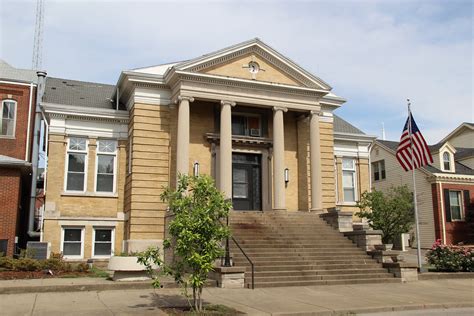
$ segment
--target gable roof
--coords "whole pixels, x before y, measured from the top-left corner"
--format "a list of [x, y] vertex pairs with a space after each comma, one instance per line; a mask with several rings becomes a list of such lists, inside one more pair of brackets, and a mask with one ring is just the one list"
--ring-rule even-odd
[[467, 128], [473, 130], [474, 130], [474, 123], [470, 122], [463, 122], [456, 128], [440, 141], [439, 142], [438, 144], [443, 144], [456, 134], [461, 130], [465, 128]]
[[[42, 102], [56, 104], [76, 106], [90, 108], [115, 109], [116, 104], [112, 97], [115, 92], [115, 86], [113, 85], [98, 83], [66, 79], [47, 77], [46, 80], [45, 90]], [[119, 109], [124, 109], [123, 105], [119, 105]]]
[[348, 122], [340, 117], [334, 114], [333, 116], [334, 120], [333, 127], [334, 133], [357, 134], [360, 135], [366, 135], [363, 131]]
[[225, 56], [230, 56], [234, 57], [235, 54], [249, 50], [253, 50], [258, 53], [261, 53], [272, 59], [283, 67], [297, 77], [296, 80], [306, 83], [306, 85], [311, 87], [329, 91], [333, 88], [320, 78], [310, 73], [293, 61], [266, 44], [258, 38], [255, 38], [250, 40], [221, 49], [198, 57], [183, 61], [164, 64], [142, 68], [134, 69], [131, 71], [157, 75], [161, 76], [165, 76], [171, 68], [181, 71], [194, 71], [200, 67], [204, 67], [211, 61], [218, 61]]
[[37, 83], [37, 76], [36, 71], [28, 69], [22, 69], [16, 68], [12, 66], [5, 61], [0, 58], [0, 79], [16, 81], [24, 82], [29, 83]]
[[[456, 161], [455, 162], [455, 172], [446, 172], [439, 169], [431, 165], [427, 165], [421, 168], [431, 173], [440, 173], [451, 174], [470, 175], [474, 175], [474, 169], [472, 169]], [[387, 148], [395, 155], [396, 152], [398, 147], [399, 142], [394, 141], [380, 140], [377, 139], [376, 142], [382, 145]], [[430, 147], [430, 151], [433, 146], [428, 146]]]

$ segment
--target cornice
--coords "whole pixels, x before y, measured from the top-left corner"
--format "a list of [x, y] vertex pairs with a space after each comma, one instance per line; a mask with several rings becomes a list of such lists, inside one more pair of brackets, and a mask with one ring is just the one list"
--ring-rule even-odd
[[129, 115], [127, 111], [119, 111], [108, 109], [86, 108], [74, 106], [46, 103], [42, 103], [41, 105], [44, 109], [47, 116], [51, 118], [74, 119], [90, 121], [100, 121], [104, 122], [125, 123], [127, 124], [129, 120]]
[[236, 78], [232, 78], [214, 75], [176, 71], [174, 78], [170, 78], [169, 85], [173, 89], [176, 84], [181, 81], [186, 81], [213, 84], [221, 86], [230, 86], [242, 88], [268, 91], [272, 92], [277, 91], [293, 95], [301, 95], [314, 97], [319, 99], [329, 92], [327, 91], [318, 89], [280, 84]]

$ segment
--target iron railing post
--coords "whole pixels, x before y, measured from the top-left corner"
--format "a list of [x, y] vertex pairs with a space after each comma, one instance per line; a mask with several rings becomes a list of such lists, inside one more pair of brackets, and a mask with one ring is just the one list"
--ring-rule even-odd
[[[224, 267], [231, 267], [230, 257], [229, 236], [227, 236], [226, 239], [225, 252]], [[229, 216], [227, 213], [226, 221], [227, 229], [229, 229]]]

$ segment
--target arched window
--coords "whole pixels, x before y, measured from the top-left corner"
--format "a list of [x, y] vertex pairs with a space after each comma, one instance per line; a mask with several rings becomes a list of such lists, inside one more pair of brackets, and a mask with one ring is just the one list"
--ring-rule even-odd
[[17, 102], [13, 100], [5, 100], [1, 102], [0, 115], [0, 136], [8, 136], [13, 137], [15, 134], [15, 130], [16, 110]]
[[444, 152], [443, 155], [443, 166], [445, 171], [447, 171], [451, 170], [450, 164], [451, 162], [451, 157], [450, 153], [446, 152]]

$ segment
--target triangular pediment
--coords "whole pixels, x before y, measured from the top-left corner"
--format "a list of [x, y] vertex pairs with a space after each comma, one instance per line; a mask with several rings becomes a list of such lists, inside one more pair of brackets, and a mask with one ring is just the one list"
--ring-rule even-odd
[[174, 67], [178, 70], [230, 78], [234, 78], [296, 86], [326, 90], [331, 90], [331, 87], [321, 79], [311, 74], [258, 39], [253, 40], [232, 46], [179, 64]]

